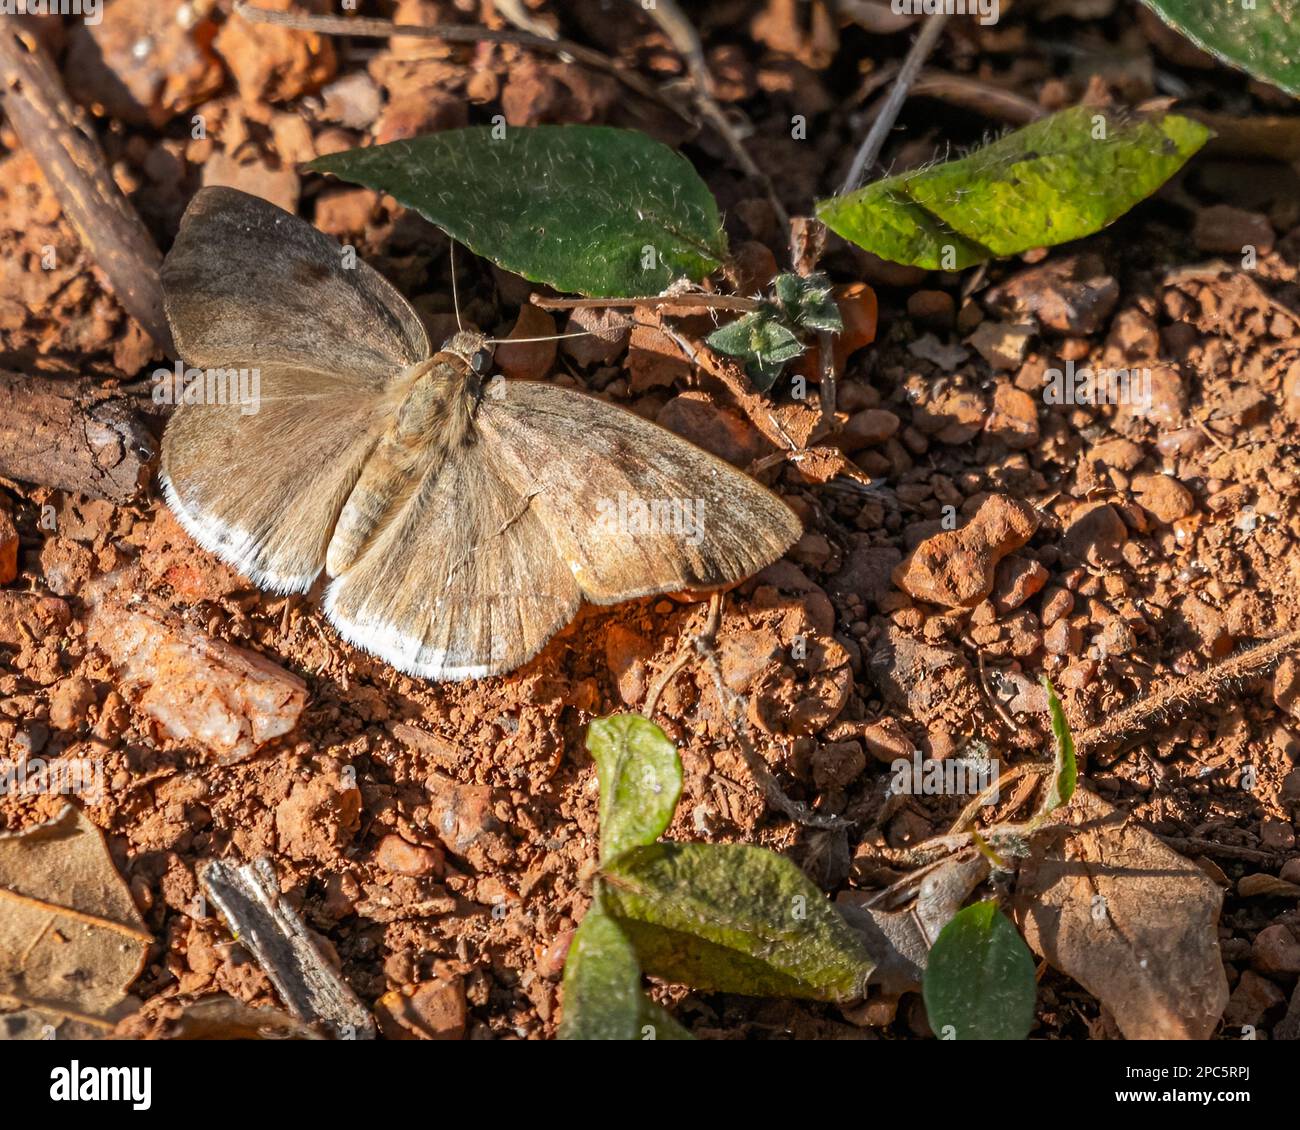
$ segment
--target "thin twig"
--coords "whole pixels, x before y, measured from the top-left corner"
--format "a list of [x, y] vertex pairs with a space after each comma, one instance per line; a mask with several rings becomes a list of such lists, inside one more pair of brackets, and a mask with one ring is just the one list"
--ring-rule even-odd
[[19, 140], [40, 167], [84, 249], [105, 274], [118, 302], [169, 356], [175, 352], [163, 305], [160, 272], [162, 256], [148, 231], [113, 179], [103, 152], [85, 118], [66, 95], [59, 73], [41, 49], [30, 50], [19, 32], [23, 25], [14, 19], [0, 23], [0, 106]]
[[863, 182], [876, 161], [916, 78], [929, 55], [935, 46], [946, 22], [947, 13], [941, 11], [927, 17], [902, 66], [879, 113], [862, 143], [839, 191], [840, 196], [856, 190]]
[[327, 35], [373, 38], [405, 37], [439, 39], [446, 42], [467, 43], [484, 42], [517, 46], [554, 55], [567, 55], [589, 67], [609, 73], [633, 91], [666, 107], [685, 121], [691, 121], [690, 115], [674, 100], [635, 73], [599, 52], [572, 41], [560, 38], [555, 39], [515, 30], [495, 30], [463, 25], [406, 25], [375, 18], [352, 18], [284, 12], [265, 9], [241, 2], [235, 5], [234, 11], [248, 22], [266, 24]]
[[1115, 756], [1102, 763], [1103, 767], [1112, 764], [1131, 746], [1147, 735], [1150, 730], [1189, 710], [1210, 704], [1242, 681], [1265, 673], [1288, 653], [1300, 649], [1300, 631], [1292, 631], [1268, 641], [1140, 699], [1100, 724], [1085, 731], [1076, 738], [1076, 749], [1081, 758], [1096, 758], [1115, 751]]

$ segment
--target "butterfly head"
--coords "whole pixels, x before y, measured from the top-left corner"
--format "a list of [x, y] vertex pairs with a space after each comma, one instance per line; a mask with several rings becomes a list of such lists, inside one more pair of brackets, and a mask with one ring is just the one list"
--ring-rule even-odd
[[471, 330], [459, 330], [444, 342], [439, 352], [450, 355], [461, 361], [470, 372], [480, 377], [485, 377], [493, 361], [494, 347], [484, 334]]

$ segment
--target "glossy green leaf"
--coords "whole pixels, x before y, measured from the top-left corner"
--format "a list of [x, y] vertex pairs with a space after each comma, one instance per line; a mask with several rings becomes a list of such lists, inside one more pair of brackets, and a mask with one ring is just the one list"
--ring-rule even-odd
[[1232, 65], [1295, 96], [1300, 96], [1300, 15], [1293, 0], [1258, 0], [1249, 6], [1241, 0], [1144, 0], [1159, 16], [1201, 48]]
[[930, 952], [923, 978], [923, 994], [930, 1025], [939, 1038], [969, 1040], [1018, 1040], [1026, 1038], [1033, 1024], [1036, 995], [1035, 969], [1032, 956], [1013, 924], [1001, 912], [991, 899], [960, 910], [943, 929]]
[[1055, 750], [1053, 776], [1042, 810], [1044, 815], [1067, 803], [1073, 794], [1077, 783], [1077, 767], [1073, 737], [1059, 699], [1049, 679], [1045, 675], [1043, 681], [1047, 692]]
[[586, 745], [596, 764], [600, 790], [601, 858], [607, 860], [630, 848], [653, 843], [670, 824], [682, 789], [682, 765], [675, 746], [657, 725], [640, 715], [625, 714], [594, 720], [587, 730]]
[[883, 258], [932, 269], [960, 269], [992, 256], [1006, 256], [1082, 238], [1105, 227], [1164, 184], [1211, 136], [1205, 126], [1185, 117], [1119, 115], [1080, 105], [1028, 125], [962, 158], [880, 181], [854, 193], [818, 203], [818, 215], [833, 231]]
[[720, 265], [727, 251], [716, 201], [686, 158], [638, 131], [592, 126], [506, 127], [471, 127], [327, 155], [306, 166], [390, 194], [476, 252], [509, 270], [564, 291], [607, 297], [655, 295], [680, 278], [702, 279]]
[[646, 972], [700, 989], [826, 1000], [850, 999], [862, 995], [873, 964], [860, 936], [792, 862], [768, 850], [749, 845], [658, 843], [626, 852], [604, 867], [601, 898], [605, 910], [619, 921]]

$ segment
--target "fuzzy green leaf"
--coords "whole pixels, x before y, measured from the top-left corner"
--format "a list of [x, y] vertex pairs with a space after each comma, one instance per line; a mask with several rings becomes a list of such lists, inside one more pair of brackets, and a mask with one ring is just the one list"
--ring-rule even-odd
[[1300, 19], [1293, 0], [1261, 0], [1248, 8], [1244, 3], [1227, 0], [1144, 0], [1159, 16], [1201, 48], [1232, 65], [1295, 96], [1300, 96]]
[[883, 180], [854, 193], [818, 203], [818, 216], [841, 236], [888, 260], [930, 268], [960, 269], [992, 256], [1007, 256], [1080, 238], [1102, 229], [1161, 187], [1211, 136], [1203, 125], [1181, 116], [1123, 116], [1080, 105], [1028, 125], [960, 159]]
[[969, 1040], [1018, 1040], [1026, 1038], [1033, 1024], [1036, 995], [1035, 969], [1032, 956], [1013, 924], [1000, 911], [991, 899], [962, 909], [947, 923], [930, 951], [923, 979], [923, 995], [931, 1028], [942, 1038]]
[[745, 315], [713, 332], [707, 339], [707, 343], [718, 352], [741, 359], [755, 387], [765, 392], [771, 388], [786, 363], [801, 354], [805, 348], [793, 331], [783, 324], [775, 311], [766, 308]]
[[873, 965], [861, 938], [792, 862], [766, 849], [748, 845], [658, 843], [626, 852], [604, 867], [601, 898], [605, 911], [618, 920], [647, 972], [700, 989], [824, 1000], [851, 999], [861, 995]]
[[563, 984], [563, 1012], [558, 1033], [560, 1040], [599, 1040], [692, 1039], [691, 1035], [668, 1013], [648, 999], [641, 988], [642, 976], [632, 947], [616, 923], [594, 906], [576, 931], [566, 959]]
[[562, 290], [607, 298], [657, 294], [679, 279], [702, 279], [720, 265], [727, 248], [715, 199], [686, 158], [638, 131], [592, 126], [507, 127], [501, 135], [491, 127], [471, 127], [327, 155], [306, 166], [390, 194], [476, 252], [511, 271]]
[[682, 789], [682, 765], [675, 746], [657, 725], [640, 715], [624, 714], [594, 720], [587, 729], [586, 744], [596, 764], [600, 790], [601, 858], [607, 860], [630, 848], [654, 843], [670, 823]]

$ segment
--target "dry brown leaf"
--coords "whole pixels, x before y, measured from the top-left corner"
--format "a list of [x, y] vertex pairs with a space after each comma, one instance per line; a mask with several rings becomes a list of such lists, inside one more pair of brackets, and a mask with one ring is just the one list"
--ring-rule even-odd
[[1218, 943], [1217, 926], [1223, 893], [1195, 864], [1171, 850], [1146, 829], [1094, 794], [1080, 788], [1066, 813], [1075, 829], [1039, 858], [1022, 865], [1016, 893], [1016, 915], [1029, 945], [1055, 967], [1073, 978], [1108, 1007], [1125, 1039], [1207, 1039], [1215, 1029], [1229, 996]]
[[139, 975], [152, 939], [112, 861], [102, 835], [77, 807], [68, 806], [53, 820], [14, 834], [0, 835], [0, 998], [52, 1016], [83, 1021], [108, 1030], [122, 1008], [128, 986]]
[[119, 1023], [114, 1034], [119, 1039], [171, 1040], [321, 1040], [326, 1037], [279, 1009], [250, 1006], [224, 995], [215, 995], [192, 1001], [169, 1000], [161, 1001], [156, 998], [139, 1011]]

